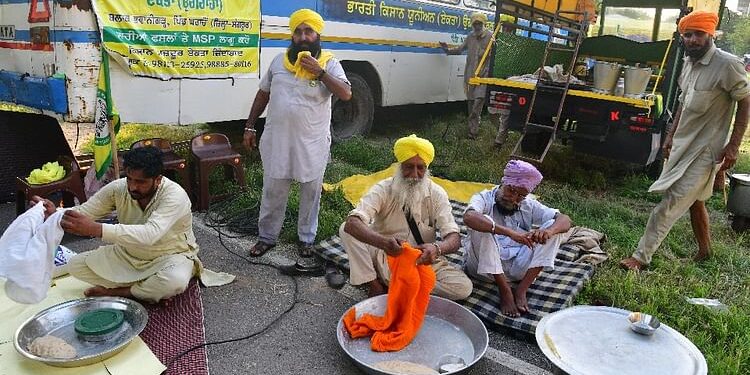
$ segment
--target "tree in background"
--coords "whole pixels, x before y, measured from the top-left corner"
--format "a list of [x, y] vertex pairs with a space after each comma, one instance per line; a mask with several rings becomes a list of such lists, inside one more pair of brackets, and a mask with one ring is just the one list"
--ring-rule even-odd
[[723, 33], [721, 37], [716, 40], [717, 47], [741, 57], [745, 54], [750, 53], [750, 17], [740, 15], [732, 12], [725, 9], [722, 19], [721, 29]]

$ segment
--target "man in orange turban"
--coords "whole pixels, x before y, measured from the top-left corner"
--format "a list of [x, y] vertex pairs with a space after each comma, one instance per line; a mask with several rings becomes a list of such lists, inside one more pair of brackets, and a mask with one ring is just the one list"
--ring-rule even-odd
[[[387, 257], [401, 254], [402, 242], [407, 241], [422, 252], [416, 263], [432, 266], [437, 280], [433, 293], [442, 297], [455, 300], [467, 298], [472, 290], [472, 283], [462, 270], [454, 267], [442, 255], [457, 251], [460, 245], [459, 228], [455, 221], [448, 196], [443, 188], [431, 181], [428, 168], [434, 157], [434, 147], [428, 140], [413, 135], [399, 139], [394, 146], [394, 155], [400, 164], [393, 176], [374, 185], [349, 214], [339, 231], [349, 262], [351, 285], [369, 284], [369, 296], [385, 293], [392, 276]], [[438, 230], [442, 240], [437, 240]]]
[[[662, 201], [653, 209], [637, 248], [632, 256], [621, 261], [620, 265], [624, 268], [637, 271], [649, 264], [654, 254], [676, 221], [689, 210], [693, 230], [698, 246], [696, 261], [703, 260], [711, 256], [709, 216], [704, 202], [711, 196], [716, 175], [732, 167], [736, 161], [739, 147], [746, 129], [750, 110], [750, 87], [742, 61], [735, 56], [716, 48], [713, 39], [719, 17], [714, 13], [696, 10], [681, 19], [678, 26], [685, 50], [685, 63], [678, 82], [681, 92], [674, 122], [663, 144], [663, 155], [667, 159], [659, 179], [652, 184], [649, 191], [663, 193]], [[730, 137], [730, 127], [736, 107], [736, 114]]]
[[291, 44], [286, 51], [276, 56], [261, 79], [245, 128], [243, 143], [249, 149], [257, 146], [255, 123], [267, 107], [266, 121], [259, 147], [263, 168], [263, 185], [259, 221], [259, 238], [248, 254], [255, 257], [262, 255], [275, 246], [282, 227], [291, 183], [295, 181], [300, 182], [300, 193], [298, 231], [300, 256], [307, 258], [312, 257], [312, 246], [316, 236], [323, 176], [329, 155], [331, 139], [330, 129], [332, 96], [347, 102], [351, 97], [351, 86], [339, 61], [329, 52], [321, 50], [320, 37], [324, 24], [322, 17], [311, 9], [300, 9], [290, 15]]

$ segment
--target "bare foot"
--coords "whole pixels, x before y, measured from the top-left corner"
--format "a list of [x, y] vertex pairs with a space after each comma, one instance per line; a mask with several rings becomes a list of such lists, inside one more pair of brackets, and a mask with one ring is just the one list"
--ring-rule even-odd
[[711, 256], [711, 251], [709, 250], [707, 251], [699, 250], [697, 254], [693, 257], [693, 260], [697, 262], [701, 262], [706, 260], [710, 258]]
[[102, 286], [95, 286], [85, 290], [83, 294], [87, 297], [110, 296], [122, 297], [129, 298], [134, 298], [130, 291], [130, 287], [110, 288], [106, 288]]
[[84, 295], [87, 297], [107, 296], [111, 296], [108, 289], [101, 286], [95, 286], [90, 288], [89, 288], [84, 291]]
[[501, 292], [500, 295], [501, 306], [501, 310], [502, 314], [511, 317], [519, 317], [520, 315], [513, 296], [512, 292]]
[[522, 314], [528, 313], [529, 311], [529, 307], [527, 301], [526, 294], [527, 290], [525, 289], [523, 290], [517, 289], [514, 294], [515, 303], [519, 312]]
[[631, 257], [624, 259], [619, 263], [620, 267], [624, 269], [638, 272], [638, 271], [642, 270], [646, 266], [636, 259], [632, 257]]
[[368, 297], [372, 297], [380, 295], [385, 294], [387, 293], [387, 289], [379, 280], [375, 279], [369, 283]]

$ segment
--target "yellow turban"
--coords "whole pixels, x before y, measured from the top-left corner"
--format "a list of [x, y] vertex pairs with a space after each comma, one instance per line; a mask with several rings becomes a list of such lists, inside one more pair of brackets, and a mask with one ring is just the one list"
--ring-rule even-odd
[[428, 166], [433, 161], [435, 154], [434, 147], [431, 142], [425, 139], [417, 137], [414, 133], [410, 136], [401, 138], [397, 140], [394, 146], [394, 153], [398, 162], [403, 162], [415, 156], [419, 156]]
[[471, 15], [470, 19], [472, 24], [478, 21], [482, 23], [482, 24], [486, 24], [488, 21], [487, 15], [483, 13], [479, 12], [476, 12]]
[[706, 32], [708, 34], [714, 36], [718, 22], [718, 16], [716, 13], [705, 11], [694, 11], [680, 19], [678, 26], [678, 30], [682, 35], [687, 30], [694, 30]]
[[303, 8], [298, 10], [291, 14], [289, 21], [289, 27], [292, 33], [293, 33], [300, 24], [305, 23], [311, 27], [315, 31], [320, 35], [325, 25], [323, 18], [316, 12], [312, 10]]

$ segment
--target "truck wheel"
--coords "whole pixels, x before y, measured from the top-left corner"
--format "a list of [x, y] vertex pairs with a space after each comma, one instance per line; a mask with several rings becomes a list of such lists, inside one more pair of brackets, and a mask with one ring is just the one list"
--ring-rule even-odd
[[735, 232], [740, 233], [741, 233], [747, 230], [750, 230], [750, 218], [746, 217], [740, 216], [735, 215], [731, 220], [731, 227]]
[[331, 127], [332, 137], [334, 142], [345, 140], [357, 135], [364, 135], [368, 133], [372, 126], [374, 115], [374, 99], [372, 93], [368, 84], [364, 78], [358, 74], [354, 73], [345, 73], [351, 84], [352, 96], [349, 101], [336, 100], [332, 107], [332, 114]]

